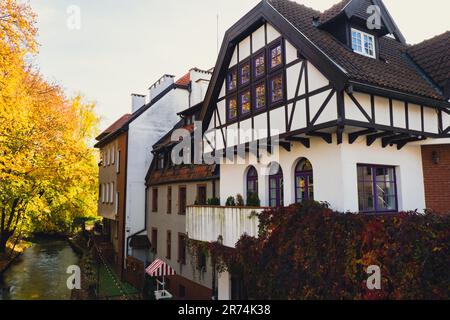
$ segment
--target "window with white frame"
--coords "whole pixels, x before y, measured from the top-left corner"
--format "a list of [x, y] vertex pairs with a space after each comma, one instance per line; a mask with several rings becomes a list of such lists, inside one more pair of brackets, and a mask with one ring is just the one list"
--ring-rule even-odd
[[352, 28], [351, 31], [352, 37], [352, 47], [353, 51], [360, 54], [365, 56], [374, 58], [376, 57], [375, 44], [375, 39], [373, 35]]
[[111, 183], [110, 186], [110, 203], [113, 204], [114, 202], [114, 183]]
[[109, 201], [109, 184], [105, 184], [105, 192], [104, 203], [108, 203]]
[[112, 146], [111, 157], [111, 164], [114, 165], [115, 163], [115, 146]]
[[119, 149], [117, 152], [116, 167], [116, 173], [120, 173], [120, 159], [121, 153]]
[[106, 153], [106, 160], [105, 165], [108, 166], [110, 165], [110, 150], [111, 149], [107, 148]]
[[115, 214], [117, 215], [119, 212], [119, 192], [116, 192], [115, 207]]

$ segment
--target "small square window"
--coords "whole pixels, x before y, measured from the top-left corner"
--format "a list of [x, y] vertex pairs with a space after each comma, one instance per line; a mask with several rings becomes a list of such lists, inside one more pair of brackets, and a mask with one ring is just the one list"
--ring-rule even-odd
[[279, 102], [283, 100], [283, 79], [282, 74], [276, 76], [270, 80], [270, 102], [273, 103]]
[[282, 48], [281, 44], [279, 44], [271, 49], [270, 50], [270, 68], [272, 69], [282, 65]]
[[352, 40], [352, 47], [353, 51], [360, 54], [365, 56], [374, 58], [376, 57], [375, 44], [375, 39], [373, 35], [354, 29], [351, 30]]
[[249, 89], [240, 95], [240, 107], [241, 115], [246, 115], [250, 113], [251, 111], [251, 97]]
[[250, 81], [250, 62], [246, 62], [240, 66], [239, 78], [240, 80], [240, 85], [245, 85], [249, 83]]
[[230, 71], [227, 76], [227, 90], [230, 91], [234, 91], [237, 87], [237, 73], [236, 69], [234, 69]]
[[228, 120], [233, 120], [237, 118], [237, 99], [235, 98], [231, 98], [227, 100], [227, 105], [228, 113], [227, 111], [228, 116]]
[[261, 53], [255, 57], [254, 62], [254, 74], [255, 78], [257, 78], [263, 76], [265, 73], [266, 66], [265, 61], [265, 55], [263, 51], [262, 53]]
[[265, 108], [266, 106], [266, 87], [264, 81], [263, 83], [256, 85], [254, 92], [255, 99], [255, 103], [254, 105], [255, 110], [260, 110]]

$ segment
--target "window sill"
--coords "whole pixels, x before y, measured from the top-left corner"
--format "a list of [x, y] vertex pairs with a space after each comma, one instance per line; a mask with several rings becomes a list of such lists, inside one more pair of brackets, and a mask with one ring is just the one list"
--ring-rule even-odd
[[370, 212], [366, 212], [360, 211], [359, 214], [370, 216], [374, 216], [391, 215], [395, 215], [401, 213], [397, 210], [393, 210], [395, 211], [388, 211]]

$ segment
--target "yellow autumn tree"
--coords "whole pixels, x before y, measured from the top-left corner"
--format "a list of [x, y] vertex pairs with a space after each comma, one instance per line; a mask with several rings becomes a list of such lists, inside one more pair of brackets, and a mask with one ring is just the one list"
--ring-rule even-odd
[[13, 237], [17, 238], [28, 232], [66, 232], [74, 218], [95, 214], [97, 187], [97, 167], [94, 150], [89, 146], [95, 137], [98, 120], [94, 112], [94, 104], [86, 103], [80, 95], [72, 99], [67, 99], [60, 87], [49, 83], [27, 63], [36, 52], [36, 40], [35, 16], [29, 6], [13, 0], [1, 0], [0, 5], [0, 190], [0, 254], [5, 252], [6, 243]]

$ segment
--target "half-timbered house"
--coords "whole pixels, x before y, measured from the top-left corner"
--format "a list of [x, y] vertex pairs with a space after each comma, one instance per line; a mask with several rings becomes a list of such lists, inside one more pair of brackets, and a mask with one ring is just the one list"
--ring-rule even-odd
[[[448, 32], [437, 40], [441, 55], [434, 55], [424, 45], [410, 46], [381, 0], [344, 0], [323, 13], [289, 0], [263, 0], [226, 32], [201, 113], [203, 124], [205, 152], [213, 152], [216, 156], [222, 151], [235, 160], [232, 165], [224, 161], [220, 168], [220, 191], [222, 206], [230, 195], [258, 193], [262, 206], [282, 206], [310, 199], [327, 202], [336, 210], [375, 214], [413, 210], [424, 211], [427, 207], [425, 182], [433, 184], [424, 174], [423, 145], [445, 143], [450, 134]], [[242, 233], [257, 234], [255, 224], [241, 217], [251, 215], [249, 211], [236, 209], [224, 214], [227, 208], [188, 208], [187, 232], [192, 239], [214, 242], [221, 235], [225, 245], [233, 247]], [[256, 141], [265, 141], [268, 152], [252, 157], [251, 146]], [[229, 279], [223, 278], [219, 296], [230, 298]], [[244, 155], [236, 155], [241, 148], [247, 151]]]

